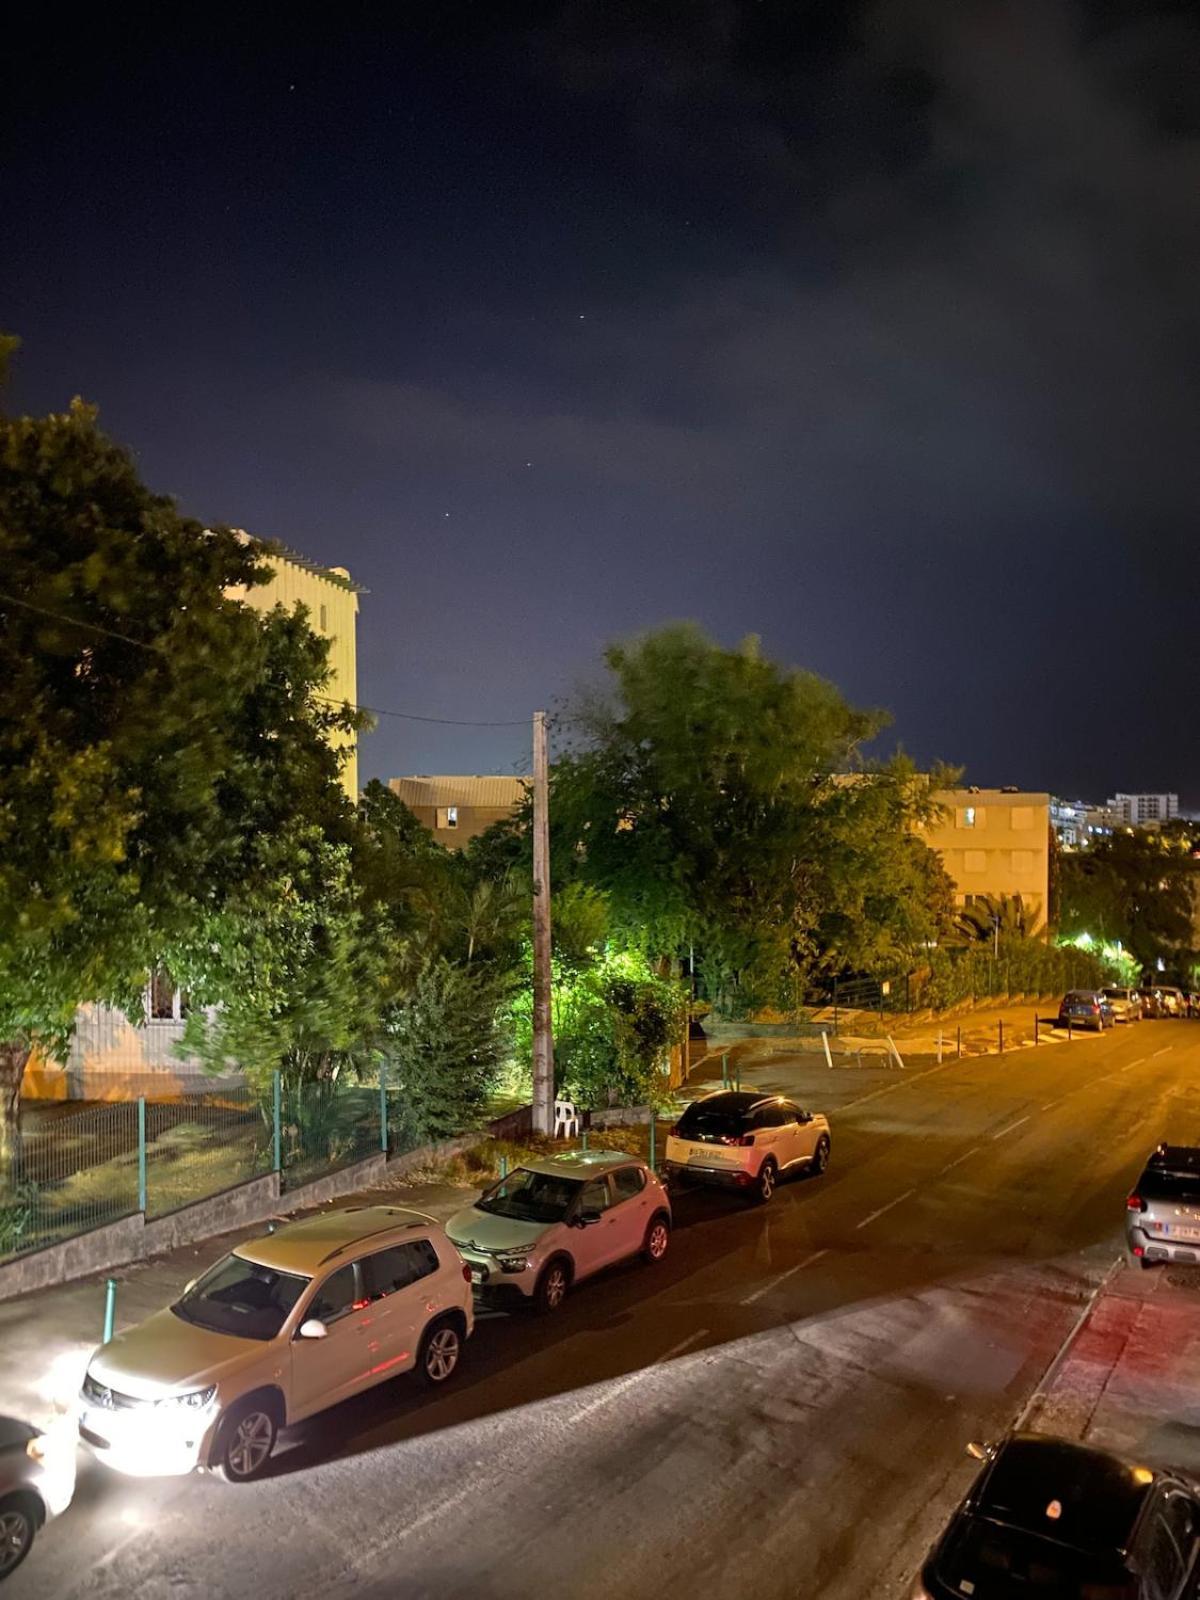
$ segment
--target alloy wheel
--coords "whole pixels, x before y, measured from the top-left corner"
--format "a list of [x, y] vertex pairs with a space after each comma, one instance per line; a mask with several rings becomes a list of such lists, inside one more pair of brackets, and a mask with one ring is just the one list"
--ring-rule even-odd
[[7, 1576], [21, 1561], [29, 1549], [33, 1536], [33, 1527], [30, 1517], [22, 1510], [10, 1509], [0, 1514], [0, 1577]]
[[460, 1342], [458, 1332], [451, 1326], [445, 1325], [434, 1332], [428, 1340], [425, 1353], [425, 1370], [430, 1382], [441, 1383], [451, 1376], [458, 1364], [460, 1353]]
[[652, 1261], [659, 1261], [664, 1257], [669, 1246], [669, 1231], [666, 1224], [660, 1220], [652, 1226], [647, 1239], [646, 1250]]
[[759, 1176], [759, 1191], [763, 1200], [768, 1200], [772, 1197], [775, 1186], [775, 1173], [773, 1165], [769, 1162], [764, 1164]]
[[227, 1452], [227, 1460], [232, 1475], [238, 1478], [251, 1478], [262, 1466], [273, 1448], [275, 1428], [271, 1417], [263, 1411], [251, 1411], [238, 1421]]
[[552, 1309], [557, 1309], [565, 1298], [566, 1290], [566, 1277], [562, 1267], [551, 1267], [548, 1273], [545, 1288], [545, 1299], [548, 1306]]

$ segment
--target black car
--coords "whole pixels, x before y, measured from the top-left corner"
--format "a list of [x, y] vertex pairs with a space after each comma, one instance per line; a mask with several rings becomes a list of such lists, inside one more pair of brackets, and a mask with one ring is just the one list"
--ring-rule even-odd
[[1118, 1600], [1177, 1600], [1194, 1589], [1200, 1505], [1194, 1486], [1181, 1477], [1124, 1462], [1106, 1453], [1046, 1436], [1016, 1433], [982, 1454], [985, 1462], [972, 1488], [928, 1558], [913, 1593], [934, 1600]]

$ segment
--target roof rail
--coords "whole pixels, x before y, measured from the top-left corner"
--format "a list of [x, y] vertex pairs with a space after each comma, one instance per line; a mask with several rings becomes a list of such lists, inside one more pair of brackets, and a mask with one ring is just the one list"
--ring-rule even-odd
[[434, 1218], [420, 1214], [415, 1214], [403, 1223], [393, 1222], [372, 1229], [338, 1246], [322, 1257], [318, 1265], [323, 1265], [366, 1240], [383, 1233], [428, 1226], [435, 1222]]

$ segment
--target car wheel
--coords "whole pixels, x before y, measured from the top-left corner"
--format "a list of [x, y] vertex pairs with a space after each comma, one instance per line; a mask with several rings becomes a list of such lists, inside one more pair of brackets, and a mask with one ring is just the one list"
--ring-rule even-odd
[[810, 1163], [809, 1169], [812, 1175], [817, 1176], [823, 1175], [827, 1168], [830, 1155], [830, 1142], [827, 1136], [822, 1135], [818, 1142]]
[[540, 1315], [552, 1314], [560, 1309], [568, 1290], [570, 1282], [570, 1271], [565, 1261], [560, 1258], [548, 1263], [539, 1278], [534, 1292], [533, 1301], [534, 1310]]
[[768, 1157], [763, 1163], [751, 1192], [751, 1198], [755, 1203], [764, 1204], [770, 1201], [774, 1193], [778, 1176], [776, 1164], [773, 1158]]
[[278, 1424], [274, 1407], [266, 1399], [251, 1399], [233, 1408], [222, 1425], [215, 1469], [229, 1483], [249, 1482], [259, 1477], [266, 1471], [277, 1438]]
[[430, 1326], [424, 1334], [418, 1361], [422, 1381], [429, 1387], [437, 1388], [448, 1382], [458, 1367], [462, 1352], [462, 1334], [454, 1319], [447, 1318]]
[[22, 1563], [32, 1546], [39, 1520], [37, 1504], [30, 1495], [14, 1494], [0, 1501], [0, 1579], [6, 1578]]
[[642, 1256], [652, 1264], [661, 1261], [668, 1251], [670, 1240], [670, 1222], [664, 1213], [658, 1213], [651, 1220], [646, 1232], [642, 1249]]

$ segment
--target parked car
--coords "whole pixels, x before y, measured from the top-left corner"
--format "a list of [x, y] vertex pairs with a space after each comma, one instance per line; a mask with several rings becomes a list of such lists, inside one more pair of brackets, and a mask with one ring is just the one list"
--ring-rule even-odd
[[572, 1285], [607, 1267], [640, 1254], [651, 1264], [661, 1261], [669, 1249], [672, 1214], [667, 1189], [644, 1160], [615, 1150], [560, 1153], [517, 1168], [491, 1186], [474, 1204], [454, 1214], [446, 1231], [467, 1262], [475, 1288], [483, 1300], [528, 1304], [543, 1314], [558, 1310]]
[[803, 1169], [820, 1176], [826, 1169], [831, 1151], [831, 1131], [826, 1116], [801, 1110], [794, 1102], [778, 1096], [745, 1091], [716, 1091], [692, 1103], [671, 1130], [667, 1141], [665, 1168], [669, 1179], [677, 1182], [711, 1184], [736, 1188], [762, 1203], [771, 1199], [780, 1176]]
[[1115, 1022], [1133, 1023], [1141, 1020], [1143, 1011], [1141, 998], [1137, 989], [1126, 987], [1106, 987], [1100, 993], [1107, 1000]]
[[1137, 991], [1142, 1002], [1143, 1012], [1143, 1018], [1160, 1019], [1165, 1013], [1159, 992], [1152, 988], [1142, 988]]
[[320, 1214], [243, 1243], [185, 1289], [179, 1300], [101, 1346], [91, 1358], [81, 1393], [80, 1437], [97, 1456], [119, 1470], [138, 1475], [180, 1474], [205, 1465], [233, 1482], [254, 1479], [266, 1470], [279, 1430], [414, 1367], [429, 1386], [439, 1387], [453, 1376], [474, 1323], [469, 1269], [434, 1219], [396, 1206], [349, 1207]]
[[73, 1496], [75, 1476], [75, 1448], [73, 1438], [66, 1446], [52, 1434], [44, 1434], [32, 1425], [13, 1418], [0, 1416], [0, 1580], [9, 1577], [28, 1555], [38, 1532], [48, 1519], [65, 1511]]
[[1100, 1031], [1114, 1023], [1114, 1014], [1102, 991], [1094, 990], [1074, 990], [1068, 992], [1061, 1003], [1057, 1023], [1058, 1027], [1090, 1028]]
[[1189, 1018], [1194, 1018], [1200, 1015], [1200, 992], [1190, 992], [1187, 997], [1187, 1014]]
[[1186, 998], [1182, 990], [1176, 987], [1168, 986], [1159, 986], [1157, 991], [1164, 1015], [1174, 1017], [1182, 1017], [1187, 1015], [1187, 1003]]
[[970, 1447], [984, 1463], [973, 1485], [929, 1555], [911, 1593], [915, 1600], [1024, 1600], [1033, 1595], [1072, 1600], [1182, 1600], [1195, 1582], [1195, 1548], [1200, 1529], [1200, 1501], [1192, 1484], [1174, 1473], [1130, 1464], [1101, 1451], [1043, 1435], [1015, 1434], [994, 1448]]
[[1162, 1143], [1150, 1156], [1126, 1203], [1126, 1240], [1131, 1255], [1145, 1268], [1159, 1261], [1200, 1262], [1200, 1148]]

